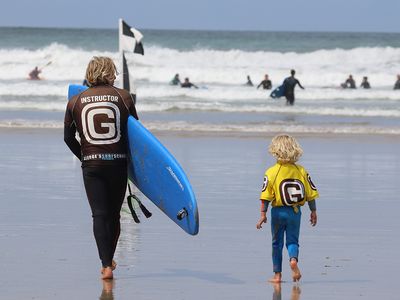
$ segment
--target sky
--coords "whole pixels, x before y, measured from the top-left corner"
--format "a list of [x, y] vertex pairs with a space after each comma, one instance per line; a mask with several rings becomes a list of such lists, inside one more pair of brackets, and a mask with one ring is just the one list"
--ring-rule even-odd
[[207, 30], [245, 30], [268, 31], [327, 31], [380, 32], [400, 32], [400, 0], [270, 0], [203, 0], [197, 1], [185, 0], [115, 0], [111, 1], [93, 0], [2, 0], [0, 15], [0, 26], [15, 27], [111, 28], [116, 28], [117, 20], [122, 17], [132, 26], [142, 29], [174, 29]]

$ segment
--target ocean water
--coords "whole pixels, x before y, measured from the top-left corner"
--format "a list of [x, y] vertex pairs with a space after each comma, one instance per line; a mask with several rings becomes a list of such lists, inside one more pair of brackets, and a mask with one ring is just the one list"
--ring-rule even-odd
[[[137, 108], [142, 120], [151, 130], [198, 131], [252, 133], [274, 132], [331, 133], [400, 134], [400, 91], [393, 91], [393, 85], [400, 70], [400, 34], [370, 33], [245, 32], [146, 30], [142, 30], [145, 55], [126, 54], [131, 76], [130, 80], [137, 94]], [[68, 29], [0, 28], [0, 127], [62, 127], [68, 83], [82, 83], [88, 61], [95, 55], [111, 56], [119, 66], [118, 30]], [[296, 69], [296, 75], [306, 90], [296, 89], [296, 102], [294, 107], [286, 107], [284, 99], [272, 100], [268, 92], [244, 85], [249, 74], [256, 86], [265, 74], [269, 74], [274, 87], [279, 86], [292, 68]], [[358, 86], [363, 76], [368, 76], [372, 89], [343, 90], [339, 87], [349, 74], [353, 75]], [[176, 72], [182, 77], [189, 77], [200, 89], [184, 89], [168, 84]], [[43, 70], [44, 81], [28, 81], [27, 74], [36, 66], [44, 66], [51, 61]]]

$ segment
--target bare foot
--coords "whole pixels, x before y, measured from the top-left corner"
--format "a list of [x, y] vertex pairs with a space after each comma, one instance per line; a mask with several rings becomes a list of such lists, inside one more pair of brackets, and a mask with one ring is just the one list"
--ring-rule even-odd
[[292, 271], [292, 277], [294, 282], [299, 281], [301, 277], [301, 273], [299, 269], [297, 264], [298, 264], [296, 259], [292, 258], [290, 262], [290, 266]]
[[268, 282], [273, 283], [278, 283], [282, 282], [282, 276], [280, 272], [277, 272], [273, 277], [268, 280]]
[[107, 268], [103, 268], [102, 273], [101, 279], [105, 280], [108, 279], [113, 279], [113, 272], [112, 267], [105, 267]]
[[[111, 268], [113, 272], [116, 268], [117, 264], [114, 260], [113, 261], [112, 259], [112, 263]], [[105, 267], [102, 267], [101, 270], [101, 274], [103, 274], [104, 273]]]
[[113, 259], [112, 261], [112, 265], [111, 266], [112, 270], [115, 270], [117, 265], [117, 264]]

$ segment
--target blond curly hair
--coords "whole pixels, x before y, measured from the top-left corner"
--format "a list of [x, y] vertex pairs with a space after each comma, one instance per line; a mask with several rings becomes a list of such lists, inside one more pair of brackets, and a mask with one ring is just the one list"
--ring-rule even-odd
[[303, 151], [301, 147], [294, 137], [287, 135], [276, 135], [272, 140], [268, 150], [270, 154], [276, 158], [278, 162], [283, 163], [293, 163], [297, 162], [303, 153]]
[[93, 86], [102, 85], [106, 84], [113, 85], [114, 81], [116, 78], [117, 70], [115, 65], [112, 59], [108, 57], [94, 56], [89, 63], [87, 67], [85, 77], [87, 82], [90, 87]]

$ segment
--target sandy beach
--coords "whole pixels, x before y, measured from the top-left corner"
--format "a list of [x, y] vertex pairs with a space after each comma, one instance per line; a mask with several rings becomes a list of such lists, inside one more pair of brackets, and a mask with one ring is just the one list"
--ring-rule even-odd
[[304, 275], [299, 285], [292, 284], [288, 265], [284, 266], [281, 289], [265, 282], [272, 275], [270, 229], [268, 223], [261, 232], [254, 228], [259, 216], [259, 196], [264, 170], [274, 162], [266, 150], [272, 136], [229, 136], [160, 134], [159, 138], [176, 157], [184, 168], [196, 193], [200, 215], [200, 232], [198, 236], [189, 236], [174, 224], [146, 199], [141, 199], [153, 213], [152, 219], [142, 219], [142, 224], [135, 224], [128, 213], [122, 212], [123, 231], [117, 251], [116, 259], [118, 263], [114, 281], [104, 284], [99, 278], [100, 265], [91, 227], [91, 217], [81, 178], [80, 162], [75, 159], [64, 144], [61, 129], [1, 129], [0, 172], [0, 265], [4, 273], [0, 282], [0, 299], [263, 299], [398, 299], [396, 259], [400, 240], [396, 231], [400, 226], [400, 220], [397, 216], [400, 206], [396, 196], [398, 171], [400, 167], [400, 142], [398, 137], [362, 135], [297, 136], [305, 151], [301, 162], [309, 171], [322, 196], [317, 202], [319, 222], [314, 229], [308, 224], [309, 208], [303, 207], [299, 265]]

